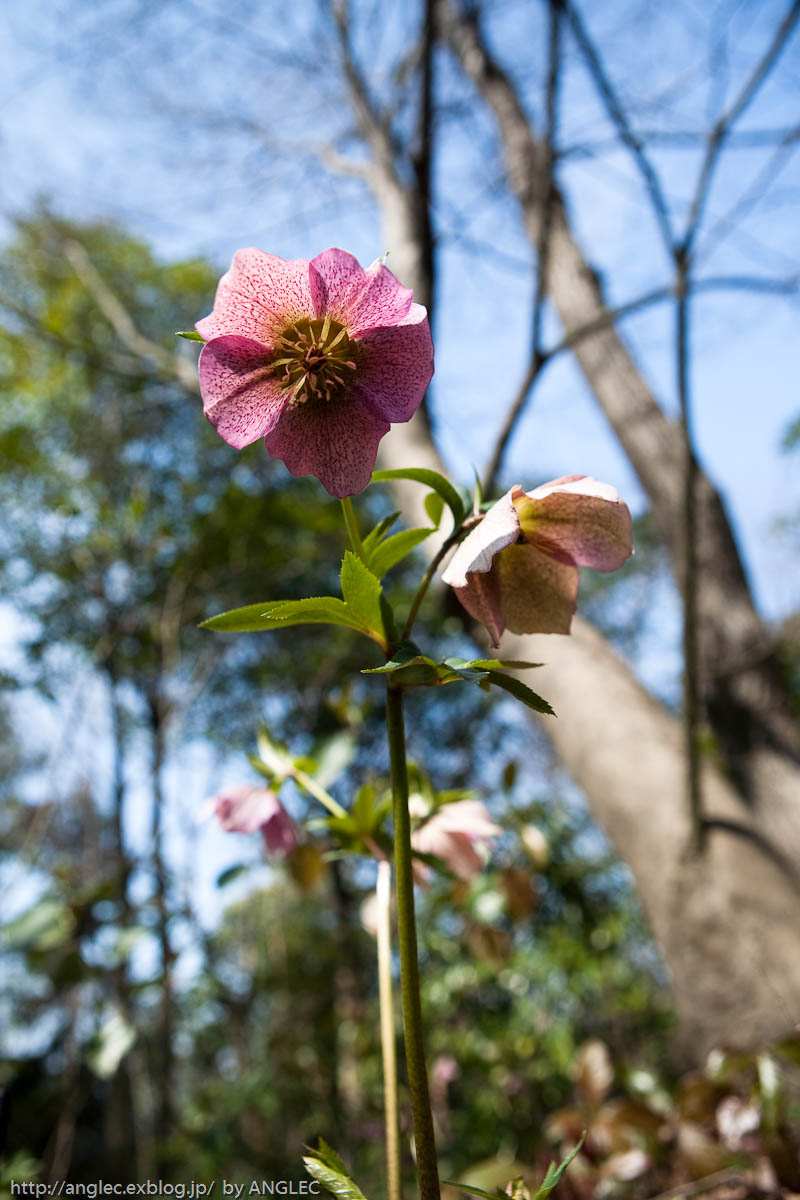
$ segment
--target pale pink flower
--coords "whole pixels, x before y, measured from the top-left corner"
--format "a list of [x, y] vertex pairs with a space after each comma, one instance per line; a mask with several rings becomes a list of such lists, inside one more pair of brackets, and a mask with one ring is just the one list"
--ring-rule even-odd
[[457, 549], [442, 578], [453, 587], [464, 608], [487, 628], [496, 646], [506, 628], [517, 633], [568, 633], [576, 605], [580, 565], [607, 572], [618, 569], [632, 553], [630, 512], [613, 487], [585, 475], [563, 476], [528, 493], [516, 484], [488, 512]]
[[219, 793], [213, 801], [214, 810], [222, 828], [227, 832], [253, 833], [257, 831], [261, 832], [268, 853], [288, 854], [297, 846], [298, 841], [293, 822], [281, 804], [276, 794], [269, 789], [246, 785], [238, 785], [226, 789]]
[[268, 453], [283, 460], [292, 475], [314, 474], [331, 494], [340, 497], [358, 493], [368, 484], [376, 459], [378, 444], [393, 423], [407, 422], [418, 408], [433, 373], [433, 348], [425, 307], [412, 302], [412, 290], [403, 287], [386, 267], [378, 263], [364, 270], [350, 253], [332, 247], [312, 259], [285, 260], [253, 248], [238, 251], [218, 286], [212, 313], [195, 326], [206, 342], [199, 359], [199, 376], [205, 414], [225, 441], [238, 449], [264, 436]]
[[[472, 879], [484, 866], [487, 852], [493, 839], [502, 833], [502, 829], [493, 823], [484, 804], [476, 800], [461, 800], [445, 804], [414, 830], [411, 837], [412, 847], [421, 853], [435, 856], [443, 861], [453, 874], [465, 881]], [[431, 874], [426, 864], [415, 860], [414, 871], [418, 883], [425, 883]], [[410, 806], [411, 816], [424, 816], [424, 809], [412, 797]]]

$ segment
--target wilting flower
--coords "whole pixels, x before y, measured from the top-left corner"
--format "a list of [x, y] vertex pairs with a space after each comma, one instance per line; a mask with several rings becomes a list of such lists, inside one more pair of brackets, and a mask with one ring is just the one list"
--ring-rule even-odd
[[[412, 847], [421, 853], [433, 855], [442, 860], [453, 874], [466, 881], [472, 879], [484, 866], [486, 853], [493, 839], [503, 831], [493, 823], [484, 803], [474, 800], [461, 800], [445, 804], [414, 830], [411, 837]], [[412, 796], [409, 806], [412, 817], [425, 817], [426, 807], [419, 797]], [[431, 873], [425, 864], [415, 861], [414, 870], [417, 882], [424, 883]]]
[[465, 609], [488, 630], [496, 646], [506, 628], [517, 633], [568, 633], [576, 604], [580, 565], [606, 572], [618, 569], [632, 553], [630, 512], [613, 487], [586, 476], [572, 475], [553, 480], [526, 494], [517, 484], [491, 508], [458, 548], [442, 577], [453, 588]]
[[223, 830], [230, 832], [252, 833], [260, 830], [268, 853], [289, 854], [297, 846], [297, 837], [293, 823], [274, 792], [269, 789], [246, 785], [239, 785], [228, 788], [217, 795], [212, 803], [217, 817]]
[[364, 270], [350, 253], [332, 247], [312, 259], [285, 260], [253, 248], [238, 251], [218, 286], [212, 313], [195, 326], [206, 342], [199, 360], [199, 376], [205, 414], [226, 442], [239, 449], [263, 436], [268, 453], [283, 460], [292, 475], [315, 474], [331, 494], [341, 497], [359, 492], [368, 484], [380, 441], [393, 423], [407, 422], [420, 404], [433, 372], [433, 349], [426, 311], [381, 263]]

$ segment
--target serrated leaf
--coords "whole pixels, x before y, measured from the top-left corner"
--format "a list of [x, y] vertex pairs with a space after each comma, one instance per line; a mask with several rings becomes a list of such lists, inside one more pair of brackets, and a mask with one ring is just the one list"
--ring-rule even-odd
[[366, 555], [369, 556], [387, 534], [389, 530], [395, 523], [401, 514], [399, 509], [390, 513], [379, 522], [364, 538], [362, 542], [362, 546]]
[[189, 331], [176, 331], [174, 335], [190, 341], [199, 342], [205, 344], [205, 340], [196, 330], [191, 330]]
[[382, 469], [372, 473], [372, 482], [382, 482], [394, 479], [407, 479], [427, 486], [440, 495], [451, 511], [456, 525], [460, 525], [468, 508], [469, 500], [465, 503], [463, 497], [452, 483], [439, 473], [429, 469], [421, 468]]
[[434, 528], [438, 529], [444, 509], [444, 500], [442, 496], [435, 492], [430, 492], [425, 496], [424, 503], [425, 510]]
[[382, 592], [380, 582], [359, 557], [349, 550], [345, 552], [340, 575], [342, 593], [347, 610], [366, 632], [381, 644], [385, 646], [386, 636], [381, 598]]
[[387, 572], [434, 531], [430, 528], [415, 528], [401, 531], [385, 539], [372, 553], [368, 559], [368, 566], [378, 579], [382, 579]]
[[349, 1174], [343, 1161], [333, 1147], [328, 1144], [324, 1138], [320, 1136], [316, 1150], [313, 1152], [315, 1157], [325, 1165], [338, 1172], [346, 1176]]
[[549, 1164], [545, 1177], [534, 1195], [532, 1200], [544, 1200], [555, 1187], [568, 1167], [580, 1150], [583, 1144], [585, 1136], [585, 1131], [577, 1144], [569, 1154], [556, 1166]]
[[215, 616], [201, 623], [200, 627], [223, 633], [258, 632], [304, 624], [329, 624], [349, 628], [365, 634], [369, 632], [364, 625], [346, 604], [336, 597], [324, 596], [292, 601], [271, 601], [250, 605]]
[[550, 704], [526, 685], [515, 678], [494, 670], [488, 670], [483, 681], [486, 684], [490, 683], [505, 690], [533, 710], [546, 715], [556, 715]]
[[201, 623], [199, 627], [225, 633], [265, 631], [298, 624], [313, 623], [327, 623], [364, 631], [361, 625], [349, 611], [343, 601], [333, 597], [315, 597], [296, 601], [267, 601], [238, 608], [212, 617]]
[[341, 1171], [328, 1166], [316, 1156], [304, 1156], [303, 1161], [308, 1172], [330, 1193], [341, 1200], [367, 1200], [364, 1195], [352, 1179]]

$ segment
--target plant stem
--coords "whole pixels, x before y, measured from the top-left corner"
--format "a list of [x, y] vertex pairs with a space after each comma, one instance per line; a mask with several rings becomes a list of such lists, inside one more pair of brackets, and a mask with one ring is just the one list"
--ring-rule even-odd
[[398, 1121], [396, 1044], [391, 965], [391, 863], [384, 858], [378, 862], [376, 893], [377, 909], [377, 944], [381, 1043], [384, 1085], [384, 1108], [386, 1143], [387, 1186], [388, 1200], [402, 1200], [401, 1179], [401, 1164]]
[[303, 770], [297, 767], [292, 767], [287, 777], [292, 778], [303, 788], [316, 798], [319, 802], [323, 804], [334, 817], [342, 818], [347, 816], [346, 810], [333, 799], [328, 792]]
[[465, 520], [453, 531], [442, 545], [429, 565], [422, 579], [415, 595], [401, 636], [403, 640], [409, 638], [422, 602], [435, 573], [445, 556], [456, 543], [464, 532], [470, 529], [482, 519], [482, 514], [469, 517]]
[[401, 989], [407, 1069], [412, 1109], [420, 1200], [440, 1200], [440, 1188], [432, 1117], [424, 1052], [413, 884], [410, 820], [408, 805], [408, 782], [402, 700], [402, 690], [388, 684], [386, 718], [390, 757], [393, 803], [398, 940], [401, 966]]
[[366, 562], [366, 557], [358, 528], [358, 525], [351, 498], [348, 496], [341, 499], [341, 505], [347, 530], [352, 548], [355, 554], [364, 562]]

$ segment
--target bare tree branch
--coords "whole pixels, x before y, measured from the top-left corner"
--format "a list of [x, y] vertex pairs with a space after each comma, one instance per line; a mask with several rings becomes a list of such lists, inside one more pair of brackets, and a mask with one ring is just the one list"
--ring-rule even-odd
[[718, 163], [721, 150], [733, 126], [747, 108], [766, 79], [789, 38], [800, 15], [800, 0], [793, 0], [765, 53], [755, 67], [734, 101], [718, 119], [708, 138], [706, 152], [698, 178], [686, 225], [683, 248], [687, 258], [691, 256], [695, 239], [700, 227], [714, 172]]
[[542, 327], [547, 285], [552, 221], [556, 194], [554, 172], [558, 92], [560, 69], [560, 5], [557, 0], [549, 0], [547, 65], [545, 91], [545, 111], [546, 115], [541, 187], [543, 192], [542, 217], [536, 244], [536, 271], [533, 308], [530, 362], [524, 378], [510, 407], [495, 443], [493, 452], [485, 473], [484, 492], [488, 495], [493, 492], [509, 444], [546, 358], [542, 346]]
[[630, 150], [643, 179], [655, 218], [668, 253], [672, 256], [674, 241], [670, 212], [661, 183], [646, 151], [644, 140], [635, 133], [619, 100], [575, 4], [565, 0], [564, 10], [578, 44], [588, 65], [591, 76], [602, 96], [610, 116], [617, 130], [619, 137]]
[[144, 336], [135, 324], [127, 310], [108, 286], [91, 260], [85, 248], [76, 239], [66, 239], [62, 245], [63, 252], [88, 292], [93, 298], [122, 343], [138, 358], [151, 363], [164, 375], [174, 378], [190, 393], [197, 394], [199, 388], [195, 366], [167, 351], [157, 343]]

